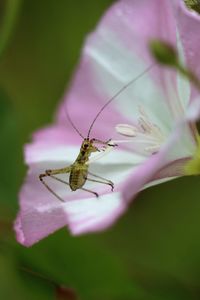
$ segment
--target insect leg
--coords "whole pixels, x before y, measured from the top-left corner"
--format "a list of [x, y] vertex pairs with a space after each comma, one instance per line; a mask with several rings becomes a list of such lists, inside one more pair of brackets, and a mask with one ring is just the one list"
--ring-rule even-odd
[[99, 194], [91, 190], [85, 188], [81, 188], [81, 190], [94, 194], [98, 199], [99, 195]]
[[[89, 174], [92, 176], [100, 179], [104, 181], [95, 181], [97, 182], [106, 184], [111, 186], [111, 189], [113, 192], [114, 188], [114, 183], [112, 181], [102, 177], [98, 175], [92, 173], [88, 171], [88, 175]], [[88, 179], [86, 180], [94, 181], [94, 180], [86, 178]]]
[[59, 200], [63, 202], [65, 202], [61, 197], [54, 192], [44, 180], [44, 177], [48, 177], [50, 175], [44, 174], [40, 174], [39, 177], [39, 179], [42, 183], [49, 191], [50, 192]]
[[93, 141], [100, 144], [105, 145], [111, 146], [114, 147], [118, 145], [116, 144], [109, 143], [113, 140], [111, 139], [110, 139], [106, 141], [104, 141], [97, 139], [94, 138]]
[[[60, 169], [46, 170], [44, 174], [40, 174], [39, 177], [40, 180], [47, 189], [59, 200], [63, 202], [65, 202], [65, 200], [64, 200], [51, 189], [48, 184], [44, 181], [44, 177], [50, 177], [64, 184], [67, 184], [69, 187], [69, 183], [55, 176], [57, 174], [69, 173], [71, 171], [71, 167], [65, 167], [67, 168]], [[92, 193], [93, 194], [98, 198], [99, 197], [98, 193], [95, 192], [88, 189], [82, 188], [80, 188], [81, 190]]]
[[59, 174], [69, 173], [71, 171], [72, 167], [71, 166], [67, 167], [58, 169], [52, 169], [52, 170], [50, 169], [45, 171], [45, 172], [47, 176]]
[[112, 181], [109, 180], [100, 176], [90, 172], [89, 170], [88, 173], [89, 174], [95, 177], [106, 181], [107, 182], [112, 183], [114, 185]]
[[[61, 179], [56, 177], [57, 176], [51, 175], [49, 176], [56, 180], [62, 183], [69, 185], [69, 183]], [[84, 188], [80, 188], [81, 190], [89, 192], [93, 194], [98, 198], [99, 197], [98, 193], [95, 192], [91, 190]]]
[[50, 170], [46, 170], [44, 174], [40, 174], [39, 177], [39, 179], [42, 183], [49, 191], [50, 192], [59, 200], [63, 202], [65, 202], [59, 195], [52, 190], [46, 182], [45, 183], [44, 177], [51, 177], [58, 180], [59, 181], [55, 176], [51, 175], [52, 174], [58, 174], [69, 173], [71, 171], [71, 167], [66, 167], [66, 168]]

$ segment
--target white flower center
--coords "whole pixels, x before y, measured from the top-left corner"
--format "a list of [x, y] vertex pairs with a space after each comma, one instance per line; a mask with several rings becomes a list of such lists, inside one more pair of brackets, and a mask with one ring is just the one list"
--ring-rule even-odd
[[131, 140], [124, 140], [124, 142], [129, 141], [133, 141], [138, 144], [140, 144], [140, 145], [147, 154], [153, 154], [159, 151], [161, 145], [164, 142], [165, 138], [159, 126], [152, 122], [151, 121], [149, 117], [146, 113], [143, 107], [140, 106], [138, 110], [139, 110], [139, 113], [138, 122], [137, 126], [134, 126], [126, 124], [118, 124], [116, 127], [116, 131], [120, 134], [127, 137], [131, 137]]

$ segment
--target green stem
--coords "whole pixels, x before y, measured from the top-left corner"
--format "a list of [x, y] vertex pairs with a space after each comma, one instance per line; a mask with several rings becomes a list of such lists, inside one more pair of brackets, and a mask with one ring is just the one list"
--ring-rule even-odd
[[179, 63], [177, 66], [178, 71], [184, 76], [190, 80], [199, 91], [200, 89], [200, 81], [196, 75], [190, 70], [186, 68], [182, 65]]

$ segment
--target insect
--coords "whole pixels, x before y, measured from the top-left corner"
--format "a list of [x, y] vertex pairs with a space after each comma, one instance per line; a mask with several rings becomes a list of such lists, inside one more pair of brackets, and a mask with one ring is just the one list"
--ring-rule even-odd
[[[84, 137], [75, 126], [67, 112], [67, 117], [70, 123], [77, 133], [82, 137], [83, 141], [80, 148], [80, 151], [74, 163], [69, 166], [62, 168], [45, 170], [45, 172], [39, 175], [39, 179], [46, 188], [60, 201], [65, 202], [57, 193], [56, 194], [45, 181], [44, 178], [46, 177], [50, 177], [55, 180], [64, 184], [68, 185], [73, 192], [79, 189], [91, 193], [96, 197], [100, 196], [96, 192], [86, 188], [84, 188], [86, 181], [96, 182], [110, 186], [112, 191], [114, 190], [114, 183], [110, 180], [104, 178], [90, 172], [89, 169], [89, 164], [88, 164], [90, 156], [93, 152], [97, 152], [102, 151], [94, 145], [99, 143], [105, 147], [108, 146], [114, 147], [118, 145], [112, 143], [110, 138], [108, 141], [103, 141], [94, 138], [90, 138], [91, 131], [97, 119], [104, 109], [119, 95], [127, 88], [141, 77], [152, 68], [152, 65], [130, 81], [125, 85], [113, 96], [106, 102], [97, 114], [93, 120], [89, 128], [88, 132], [87, 137]], [[55, 175], [62, 174], [66, 174], [69, 173], [69, 182], [62, 180]]]

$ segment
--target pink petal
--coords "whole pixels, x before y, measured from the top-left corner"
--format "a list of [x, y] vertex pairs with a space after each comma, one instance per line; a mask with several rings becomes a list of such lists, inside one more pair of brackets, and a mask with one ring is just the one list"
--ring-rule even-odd
[[68, 127], [63, 125], [63, 126], [56, 125], [39, 130], [33, 134], [33, 139], [32, 143], [26, 145], [24, 150], [25, 154], [25, 161], [27, 165], [44, 161], [48, 162], [49, 161], [60, 162], [64, 164], [71, 164], [74, 160], [79, 151], [82, 140], [72, 129], [73, 128]]
[[[14, 228], [16, 232], [16, 235], [18, 242], [26, 246], [30, 246], [45, 237], [62, 227], [66, 224], [66, 218], [64, 213], [60, 202], [52, 197], [52, 196], [42, 185], [39, 181], [38, 176], [29, 174], [23, 186], [19, 196], [20, 200], [20, 211], [15, 222]], [[42, 206], [46, 206], [46, 210], [41, 211], [38, 209]]]
[[[146, 185], [153, 185], [155, 180], [165, 178], [166, 180], [166, 176], [173, 177], [184, 175], [184, 167], [190, 157], [184, 157], [177, 160], [172, 159], [175, 146], [182, 142], [182, 138], [188, 123], [196, 121], [200, 119], [200, 96], [191, 103], [189, 107], [185, 117], [175, 128], [167, 142], [163, 146], [157, 154], [152, 156], [134, 170], [128, 179], [123, 187], [123, 199], [125, 202], [129, 201], [135, 197]], [[195, 147], [193, 152], [194, 154]]]
[[110, 194], [105, 194], [101, 196], [97, 199], [92, 198], [81, 200], [71, 201], [65, 205], [65, 213], [66, 211], [68, 225], [71, 231], [74, 235], [91, 232], [101, 231], [112, 225], [121, 214], [125, 211], [126, 207], [126, 203], [121, 201], [119, 193], [108, 193]]
[[117, 193], [103, 195], [98, 199], [88, 199], [70, 202], [65, 205], [65, 211], [67, 215], [67, 219], [68, 225], [71, 231], [74, 235], [85, 233], [103, 230], [110, 226], [126, 211], [128, 204], [137, 194], [140, 191], [146, 187], [153, 184], [161, 179], [165, 181], [171, 178], [184, 175], [184, 167], [190, 157], [185, 157], [172, 161], [174, 145], [181, 142], [188, 122], [195, 121], [200, 117], [200, 102], [198, 98], [190, 106], [186, 116], [177, 126], [171, 135], [168, 141], [156, 155], [153, 155], [143, 163], [134, 169], [132, 173], [123, 181], [121, 195]]
[[[78, 155], [80, 149], [80, 145], [75, 147], [70, 147], [65, 145], [59, 144], [53, 145], [47, 144], [47, 145], [39, 143], [31, 143], [33, 144], [29, 144], [25, 145], [25, 161], [28, 165], [33, 163], [48, 162], [58, 162], [58, 166], [61, 165], [65, 166], [71, 164], [75, 160], [77, 155]], [[47, 170], [51, 167], [47, 165]]]
[[[155, 179], [155, 175], [158, 174], [161, 169], [165, 167], [168, 163], [166, 157], [168, 157], [168, 154], [173, 147], [175, 142], [178, 137], [178, 132], [176, 132], [176, 135], [171, 138], [167, 145], [166, 145], [155, 155], [154, 155], [145, 161], [147, 162], [144, 163], [135, 170], [133, 172], [130, 176], [123, 188], [123, 197], [124, 201], [129, 201], [135, 197], [148, 183]], [[173, 175], [176, 176], [176, 174]]]
[[[20, 193], [20, 211], [15, 224], [15, 228], [18, 241], [24, 245], [29, 246], [58, 229], [68, 224], [73, 234], [102, 230], [109, 226], [125, 211], [130, 200], [142, 189], [160, 179], [170, 176], [180, 176], [184, 161], [179, 158], [187, 159], [187, 155], [193, 152], [194, 143], [185, 146], [184, 140], [180, 139], [185, 135], [185, 129], [189, 121], [195, 121], [199, 116], [199, 101], [192, 102], [197, 106], [190, 107], [187, 117], [174, 131], [168, 142], [162, 148], [158, 154], [154, 155], [136, 169], [132, 166], [133, 170], [129, 176], [122, 184], [122, 196], [118, 191], [113, 194], [103, 191], [99, 199], [89, 198], [80, 191], [72, 194], [66, 186], [58, 187], [56, 183], [52, 183], [54, 191], [58, 190], [70, 201], [63, 204], [47, 191], [38, 180], [38, 175], [46, 169], [63, 167], [73, 161], [73, 156], [80, 144], [80, 138], [66, 119], [66, 107], [72, 119], [82, 135], [86, 136], [90, 125], [96, 115], [109, 98], [135, 75], [143, 71], [143, 65], [138, 66], [134, 55], [138, 56], [147, 66], [153, 61], [148, 52], [148, 43], [151, 38], [162, 38], [176, 46], [176, 28], [171, 3], [167, 0], [148, 0], [148, 6], [146, 0], [135, 1], [131, 0], [123, 0], [117, 2], [108, 12], [102, 20], [96, 31], [89, 37], [84, 49], [84, 53], [78, 70], [69, 92], [60, 108], [56, 125], [39, 131], [34, 135], [32, 144], [26, 146], [26, 161], [30, 167], [28, 175]], [[176, 96], [175, 74], [171, 72], [165, 72], [158, 67], [152, 70], [147, 77], [153, 78], [157, 87], [153, 93], [147, 93], [144, 103], [142, 96], [147, 89], [146, 81], [141, 81], [140, 88], [141, 94], [136, 92], [137, 97], [132, 94], [125, 93], [105, 109], [95, 125], [92, 135], [96, 138], [103, 139], [114, 138], [114, 128], [119, 123], [131, 124], [135, 122], [135, 111], [133, 104], [139, 99], [141, 103], [151, 111], [152, 115], [163, 123], [166, 116], [169, 122], [173, 121], [167, 113], [182, 113], [182, 108]], [[179, 4], [177, 11], [179, 15], [181, 31], [186, 25], [185, 11], [183, 19]], [[176, 143], [186, 148], [174, 155], [173, 150]], [[157, 103], [154, 96], [160, 86], [163, 97], [157, 97]], [[175, 97], [168, 96], [169, 80]], [[192, 63], [188, 45], [185, 41], [187, 50], [188, 60]], [[108, 89], [104, 88], [102, 79], [109, 82]], [[110, 39], [110, 35], [118, 40], [116, 44]], [[167, 122], [168, 132], [173, 125]], [[125, 108], [129, 114], [123, 113]]]
[[50, 234], [63, 227], [66, 223], [66, 216], [60, 206], [50, 212], [48, 211], [40, 213], [36, 210], [26, 211], [21, 211], [16, 219], [14, 227], [16, 234], [17, 241], [23, 245], [29, 247]]
[[55, 125], [41, 129], [34, 133], [32, 138], [34, 143], [35, 142], [47, 145], [48, 144], [53, 146], [58, 144], [61, 145], [69, 145], [69, 140], [71, 145], [75, 145], [80, 144], [80, 137], [74, 133], [72, 129], [69, 125], [65, 115], [65, 120], [63, 120], [63, 125], [61, 126]]
[[[29, 166], [29, 171], [20, 193], [20, 210], [15, 225], [15, 229], [18, 241], [25, 246], [30, 246], [62, 227], [68, 225], [74, 234], [86, 231], [91, 231], [100, 230], [112, 224], [117, 217], [120, 216], [125, 209], [125, 204], [119, 200], [119, 194], [110, 192], [110, 187], [104, 185], [87, 182], [85, 187], [98, 192], [101, 196], [98, 200], [93, 196], [88, 198], [89, 193], [79, 190], [73, 193], [69, 187], [50, 178], [45, 178], [45, 180], [54, 192], [55, 192], [67, 202], [62, 203], [43, 186], [39, 179], [39, 174], [43, 173], [47, 169], [62, 168], [71, 164], [74, 160], [79, 149], [77, 146], [73, 147], [66, 146], [65, 144], [52, 144], [52, 140], [47, 138], [43, 131], [34, 137], [34, 142], [26, 146], [25, 150], [26, 158], [26, 162]], [[100, 164], [96, 160], [91, 167], [91, 172], [104, 177], [105, 172], [109, 179], [116, 183], [116, 191], [122, 180], [126, 178], [128, 173], [130, 173], [132, 166], [138, 164], [143, 158], [128, 152], [117, 150], [100, 159]], [[62, 174], [61, 179], [69, 182], [69, 174]], [[56, 136], [59, 136], [58, 131], [56, 131]], [[49, 132], [52, 133], [52, 127]], [[47, 128], [44, 132], [47, 133]]]
[[[87, 59], [84, 58], [79, 66], [73, 83], [69, 92], [68, 90], [64, 100], [64, 101], [61, 105], [58, 114], [58, 121], [61, 125], [66, 119], [65, 110], [67, 109], [70, 116], [73, 122], [83, 136], [87, 137], [88, 131], [92, 121], [96, 115], [108, 99], [108, 96], [104, 94], [104, 92], [99, 93], [96, 89], [94, 85], [94, 80], [89, 67], [89, 63]], [[105, 110], [102, 115], [97, 122], [91, 137], [94, 137], [98, 139], [107, 140], [115, 136], [115, 125], [121, 120], [128, 121], [123, 116], [112, 107]]]
[[181, 159], [169, 163], [170, 159], [170, 153], [173, 152], [174, 145], [180, 140], [184, 131], [184, 124], [187, 120], [184, 120], [173, 133], [169, 140], [160, 152], [148, 159], [143, 163], [137, 167], [135, 167], [130, 175], [121, 184], [120, 193], [107, 194], [103, 195], [98, 199], [84, 199], [84, 201], [71, 201], [65, 205], [65, 213], [66, 211], [68, 225], [71, 231], [74, 235], [104, 230], [112, 225], [126, 210], [130, 201], [143, 189], [148, 186], [168, 180], [175, 177], [184, 175], [184, 168], [185, 164], [188, 160], [188, 158]]
[[[148, 5], [146, 0], [137, 1], [129, 0], [123, 0], [112, 6], [102, 20], [97, 30], [98, 30], [97, 34], [103, 36], [103, 30], [112, 31], [122, 40], [125, 46], [129, 48], [132, 52], [136, 52], [145, 59], [151, 61], [151, 57], [149, 55], [148, 46], [149, 40], [156, 38], [159, 39], [163, 39], [172, 44], [176, 45], [175, 19], [174, 18], [172, 4], [167, 0], [159, 1], [161, 0], [148, 0]], [[94, 40], [95, 36], [93, 36]]]
[[[175, 3], [177, 24], [181, 39], [186, 59], [187, 66], [193, 70], [200, 79], [200, 71], [199, 56], [200, 42], [199, 37], [200, 19], [200, 15], [197, 13], [193, 11], [188, 9], [182, 0], [176, 0]], [[195, 96], [197, 92], [193, 91], [193, 97]]]
[[[150, 39], [155, 38], [161, 38], [175, 45], [176, 45], [176, 36], [175, 23], [171, 3], [167, 0], [149, 0], [147, 6], [147, 2], [143, 0], [139, 1], [126, 0], [119, 1], [111, 7], [102, 19], [95, 32], [90, 35], [85, 45], [84, 52], [78, 69], [70, 90], [67, 94], [58, 114], [59, 122], [63, 123], [65, 116], [65, 111], [67, 106], [70, 115], [75, 124], [85, 137], [87, 133], [90, 125], [95, 116], [105, 102], [130, 80], [137, 76], [152, 63], [152, 59], [149, 54], [148, 45]], [[105, 109], [97, 121], [94, 128], [93, 136], [104, 139], [114, 137], [114, 133], [113, 129], [116, 124], [123, 123], [129, 124], [135, 120], [133, 103], [136, 99], [142, 103], [142, 95], [147, 87], [141, 78], [140, 94], [128, 96], [124, 93], [109, 106]], [[153, 114], [159, 116], [161, 111], [166, 111], [165, 115], [168, 116], [167, 107], [177, 114], [177, 108], [180, 104], [174, 105], [174, 111], [171, 103], [169, 103], [168, 87], [169, 81], [176, 93], [176, 87], [174, 84], [174, 73], [170, 71], [164, 72], [158, 66], [149, 73], [155, 82], [155, 87], [153, 94], [149, 92], [147, 101], [151, 107], [158, 89], [162, 86], [162, 93], [158, 102], [154, 103], [157, 108]], [[102, 77], [109, 85], [110, 90], [106, 90], [99, 77], [97, 72], [102, 72]], [[143, 63], [143, 66], [138, 65], [138, 60], [134, 58], [136, 54]], [[121, 53], [117, 43], [121, 45], [125, 52]], [[124, 107], [129, 112], [129, 116], [123, 113]], [[116, 45], [112, 40], [112, 36], [117, 40]], [[173, 103], [180, 100], [173, 99]], [[169, 80], [166, 81], [166, 73]], [[180, 106], [178, 110], [182, 111]]]
[[[19, 195], [20, 201], [20, 210], [15, 224], [15, 228], [17, 239], [20, 243], [26, 246], [30, 246], [60, 228], [66, 225], [66, 216], [62, 207], [62, 203], [53, 196], [41, 183], [38, 176], [47, 169], [56, 168], [60, 168], [70, 164], [74, 159], [79, 149], [77, 146], [72, 147], [68, 147], [69, 139], [72, 144], [77, 144], [79, 139], [75, 134], [75, 137], [67, 130], [63, 127], [54, 127], [43, 129], [34, 134], [34, 143], [25, 146], [25, 159], [29, 167], [28, 175], [23, 185]], [[59, 192], [68, 196], [70, 190], [64, 185], [59, 185]], [[56, 191], [57, 187], [53, 181], [51, 184], [51, 188]]]
[[[64, 203], [60, 201], [45, 188], [39, 180], [38, 175], [48, 168], [63, 167], [63, 164], [57, 166], [58, 162], [38, 162], [32, 164], [30, 168], [27, 176], [19, 195], [20, 203], [20, 210], [15, 225], [15, 229], [18, 242], [26, 246], [30, 246], [45, 237], [66, 225], [67, 225], [66, 214], [64, 210]], [[78, 199], [86, 197], [88, 193], [82, 194], [79, 191], [72, 193], [68, 186], [57, 182], [46, 177], [46, 181], [53, 191], [57, 193], [61, 197], [67, 201], [73, 201], [74, 199]], [[67, 181], [67, 174], [66, 179]]]

